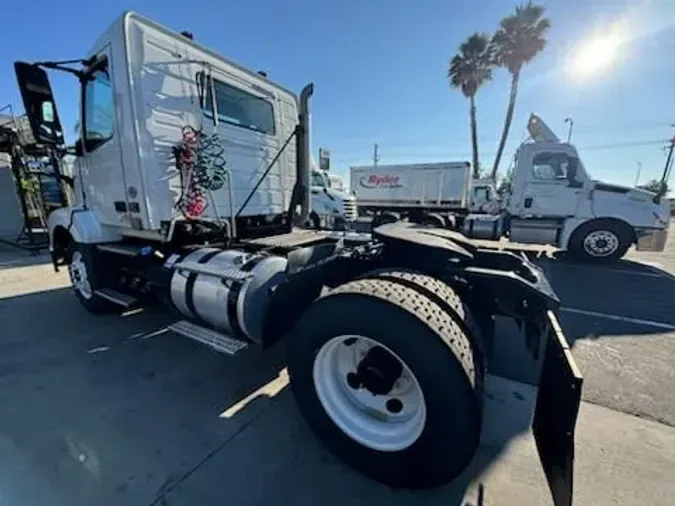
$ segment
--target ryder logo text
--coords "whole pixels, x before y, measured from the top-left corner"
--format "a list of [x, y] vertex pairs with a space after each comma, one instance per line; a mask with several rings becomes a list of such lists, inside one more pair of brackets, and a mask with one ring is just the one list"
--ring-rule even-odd
[[367, 188], [397, 188], [402, 186], [400, 182], [400, 177], [386, 174], [382, 175], [374, 174], [370, 174], [372, 175], [365, 176], [360, 179], [360, 186]]

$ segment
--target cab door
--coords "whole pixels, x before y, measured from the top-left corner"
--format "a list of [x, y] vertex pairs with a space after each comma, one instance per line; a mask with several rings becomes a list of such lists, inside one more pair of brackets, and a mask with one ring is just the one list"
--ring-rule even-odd
[[529, 168], [520, 208], [522, 214], [546, 217], [569, 217], [576, 216], [582, 194], [583, 183], [577, 179], [578, 175], [577, 167], [579, 162], [577, 158], [559, 150], [551, 149], [545, 151], [533, 152], [529, 162]]
[[87, 207], [93, 211], [102, 224], [117, 226], [129, 226], [129, 213], [126, 186], [121, 156], [120, 135], [117, 117], [116, 97], [114, 91], [114, 72], [109, 46], [106, 46], [97, 56], [95, 63], [88, 69], [87, 78], [83, 83], [82, 101], [81, 140], [83, 155], [80, 161], [82, 168], [82, 181]]

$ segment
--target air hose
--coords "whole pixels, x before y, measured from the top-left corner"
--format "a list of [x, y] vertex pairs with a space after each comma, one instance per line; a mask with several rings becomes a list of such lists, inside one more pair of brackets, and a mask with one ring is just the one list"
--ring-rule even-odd
[[220, 190], [226, 182], [227, 178], [225, 151], [220, 138], [217, 133], [208, 135], [189, 126], [185, 126], [182, 131], [182, 141], [173, 149], [181, 179], [182, 194], [176, 204], [176, 208], [187, 218], [196, 218], [203, 214], [208, 205], [206, 197], [207, 192]]

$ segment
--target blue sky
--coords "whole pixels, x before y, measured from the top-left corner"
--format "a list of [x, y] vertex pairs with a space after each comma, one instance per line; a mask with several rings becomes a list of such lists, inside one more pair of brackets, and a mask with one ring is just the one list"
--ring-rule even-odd
[[[477, 0], [471, 3], [448, 0], [339, 0], [259, 0], [252, 2], [131, 1], [115, 3], [68, 0], [59, 2], [36, 0], [12, 3], [12, 21], [3, 22], [3, 43], [0, 50], [0, 107], [10, 102], [18, 111], [22, 109], [12, 70], [12, 61], [79, 58], [85, 55], [99, 34], [124, 10], [132, 8], [175, 30], [191, 30], [197, 40], [247, 67], [266, 70], [271, 78], [298, 92], [307, 81], [315, 82], [313, 105], [313, 148], [329, 147], [337, 174], [345, 175], [349, 165], [371, 163], [373, 142], [380, 143], [380, 164], [470, 159], [467, 102], [459, 92], [448, 88], [446, 76], [448, 62], [462, 40], [475, 31], [492, 33], [503, 16], [512, 12], [516, 0]], [[577, 145], [585, 165], [595, 178], [626, 184], [634, 183], [638, 161], [642, 163], [641, 182], [659, 176], [665, 162], [664, 141], [675, 133], [675, 58], [675, 0], [550, 0], [543, 3], [552, 22], [547, 50], [524, 69], [512, 130], [500, 171], [505, 171], [518, 144], [523, 140], [528, 113], [537, 112], [562, 137], [566, 136], [565, 117], [572, 116], [574, 124], [573, 142]], [[498, 69], [493, 80], [480, 90], [477, 99], [481, 162], [490, 167], [497, 145], [508, 97], [509, 75]], [[606, 70], [579, 80], [568, 63], [583, 41], [611, 30], [621, 40], [617, 59]], [[51, 74], [61, 118], [69, 134], [76, 119], [77, 90], [75, 80], [65, 75]]]

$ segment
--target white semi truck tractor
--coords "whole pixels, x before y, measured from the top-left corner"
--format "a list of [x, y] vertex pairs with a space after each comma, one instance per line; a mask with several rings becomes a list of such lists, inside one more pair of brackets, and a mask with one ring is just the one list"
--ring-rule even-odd
[[510, 187], [498, 203], [494, 189], [481, 180], [472, 181], [468, 162], [351, 168], [351, 186], [356, 191], [358, 208], [374, 212], [376, 223], [390, 222], [403, 218], [436, 226], [446, 225], [471, 238], [494, 240], [506, 238], [515, 243], [552, 245], [584, 261], [611, 261], [620, 259], [633, 244], [641, 251], [662, 252], [666, 244], [670, 215], [668, 203], [663, 197], [644, 190], [615, 185], [593, 180], [586, 170], [574, 145], [561, 141], [539, 117], [533, 114], [527, 123], [530, 139], [518, 148], [510, 174]]
[[349, 227], [349, 223], [354, 221], [357, 217], [357, 211], [356, 200], [349, 192], [345, 191], [340, 178], [316, 167], [314, 160], [312, 158], [311, 185], [311, 208], [309, 216], [309, 224], [316, 229], [325, 229], [344, 230]]
[[[74, 176], [76, 203], [49, 215], [50, 249], [55, 268], [67, 266], [76, 298], [93, 314], [160, 302], [177, 316], [170, 330], [231, 355], [253, 344], [267, 348], [282, 338], [287, 340], [287, 368], [297, 406], [322, 442], [349, 465], [378, 481], [397, 487], [430, 487], [454, 480], [470, 463], [482, 437], [485, 376], [504, 357], [491, 344], [500, 336], [500, 321], [521, 323], [516, 339], [534, 368], [531, 383], [539, 387], [532, 413], [532, 430], [555, 504], [571, 504], [575, 425], [582, 383], [555, 315], [559, 302], [539, 268], [515, 254], [482, 248], [459, 234], [444, 230], [429, 236], [429, 229], [402, 223], [383, 226], [366, 235], [304, 229], [311, 208], [309, 99], [314, 90], [310, 83], [298, 95], [182, 35], [136, 14], [126, 12], [103, 33], [81, 61], [15, 62], [19, 87], [36, 140], [59, 154], [72, 153], [79, 157]], [[75, 75], [73, 96], [81, 96], [80, 138], [73, 147], [64, 147], [61, 125], [45, 68]]]

